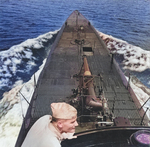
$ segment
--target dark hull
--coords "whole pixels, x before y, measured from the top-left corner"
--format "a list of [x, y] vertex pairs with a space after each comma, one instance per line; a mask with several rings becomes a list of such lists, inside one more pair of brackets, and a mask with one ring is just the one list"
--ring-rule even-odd
[[131, 127], [113, 127], [109, 128], [109, 127], [107, 128], [99, 129], [82, 133], [78, 134], [78, 135], [77, 139], [67, 140], [63, 141], [62, 143], [62, 147], [82, 147], [80, 146], [87, 147], [128, 147], [126, 146], [133, 147], [145, 147], [146, 145], [141, 143], [141, 144], [135, 140], [133, 135], [136, 135], [136, 132], [143, 132], [149, 130], [149, 128]]
[[[112, 121], [113, 125], [108, 127], [121, 126], [147, 126], [147, 118], [145, 117], [143, 118], [144, 113], [143, 109], [138, 109], [141, 107], [135, 95], [129, 85], [127, 89], [128, 83], [125, 78], [119, 67], [106, 47], [106, 46], [96, 31], [87, 19], [83, 17], [84, 16], [77, 11], [74, 11], [69, 17], [64, 24], [59, 32], [53, 45], [50, 53], [44, 68], [40, 75], [28, 110], [20, 132], [16, 145], [16, 147], [20, 147], [28, 131], [35, 121], [40, 117], [46, 114], [51, 114], [50, 105], [53, 102], [63, 102], [61, 101], [69, 102], [73, 97], [74, 99], [72, 89], [78, 88], [79, 84], [77, 78], [74, 78], [80, 71], [83, 64], [83, 55], [87, 55], [86, 56], [90, 70], [94, 78], [93, 82], [94, 84], [96, 97], [99, 95], [100, 87], [102, 87], [105, 94], [110, 112], [114, 114], [112, 118], [120, 118], [118, 119], [126, 118], [128, 123], [121, 121], [117, 124]], [[81, 122], [81, 118], [79, 121], [79, 126], [77, 129], [77, 133], [82, 131], [95, 129], [97, 127], [92, 125], [93, 121], [91, 118], [91, 112], [87, 114], [90, 115], [90, 122], [85, 121]], [[80, 118], [84, 116], [87, 118], [83, 111], [78, 114]], [[95, 115], [96, 111], [94, 111], [93, 116]], [[113, 134], [113, 130], [111, 130], [111, 134]], [[103, 133], [105, 130], [103, 128]]]

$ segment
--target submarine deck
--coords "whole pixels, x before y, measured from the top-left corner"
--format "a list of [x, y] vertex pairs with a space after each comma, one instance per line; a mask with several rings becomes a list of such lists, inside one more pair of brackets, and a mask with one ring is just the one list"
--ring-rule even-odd
[[96, 95], [98, 95], [98, 90], [102, 85], [105, 95], [108, 100], [108, 104], [110, 111], [112, 111], [115, 117], [124, 117], [129, 119], [131, 125], [140, 125], [142, 117], [139, 115], [139, 111], [134, 102], [128, 90], [124, 85], [117, 69], [114, 63], [112, 63], [112, 57], [105, 45], [101, 39], [91, 25], [89, 21], [80, 14], [75, 11], [68, 19], [60, 31], [55, 42], [47, 61], [43, 71], [42, 72], [39, 79], [38, 84], [33, 97], [33, 106], [31, 116], [31, 125], [40, 117], [46, 114], [51, 114], [50, 105], [51, 103], [56, 102], [66, 101], [66, 99], [72, 95], [72, 89], [77, 88], [79, 83], [73, 77], [73, 75], [78, 74], [80, 70], [83, 63], [83, 55], [86, 55], [90, 69], [92, 75], [100, 75], [103, 82], [101, 82], [100, 78], [96, 77], [94, 80]]

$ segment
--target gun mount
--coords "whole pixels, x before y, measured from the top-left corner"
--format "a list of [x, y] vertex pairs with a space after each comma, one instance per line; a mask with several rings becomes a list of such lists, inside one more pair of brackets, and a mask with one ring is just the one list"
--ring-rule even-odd
[[79, 122], [83, 123], [88, 122], [94, 122], [96, 128], [100, 127], [101, 126], [108, 126], [113, 125], [113, 116], [109, 109], [107, 102], [107, 99], [106, 99], [104, 94], [103, 87], [99, 85], [98, 94], [96, 94], [95, 89], [94, 81], [99, 80], [102, 86], [102, 78], [100, 74], [98, 76], [92, 75], [91, 71], [90, 70], [86, 56], [83, 56], [83, 64], [78, 74], [74, 75], [74, 77], [78, 82], [78, 88], [73, 90], [74, 97], [70, 102], [73, 106], [77, 108], [80, 120]]

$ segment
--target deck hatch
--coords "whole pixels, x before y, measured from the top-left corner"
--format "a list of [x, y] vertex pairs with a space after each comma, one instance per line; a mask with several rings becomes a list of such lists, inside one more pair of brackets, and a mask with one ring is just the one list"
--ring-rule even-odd
[[90, 56], [94, 55], [93, 54], [93, 52], [92, 47], [83, 47], [83, 55]]
[[83, 51], [86, 52], [93, 52], [92, 49], [92, 47], [83, 47]]

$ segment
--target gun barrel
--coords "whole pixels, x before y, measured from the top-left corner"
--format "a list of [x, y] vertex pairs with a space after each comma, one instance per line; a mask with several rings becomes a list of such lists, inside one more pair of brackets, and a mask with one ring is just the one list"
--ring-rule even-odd
[[84, 57], [84, 76], [91, 76], [91, 72], [90, 72], [88, 64], [87, 59], [88, 58]]
[[102, 108], [102, 102], [98, 99], [97, 98], [95, 94], [93, 82], [92, 80], [90, 83], [89, 81], [88, 88], [88, 92], [89, 96], [86, 97], [86, 105], [90, 106], [94, 108], [99, 109], [101, 110]]

